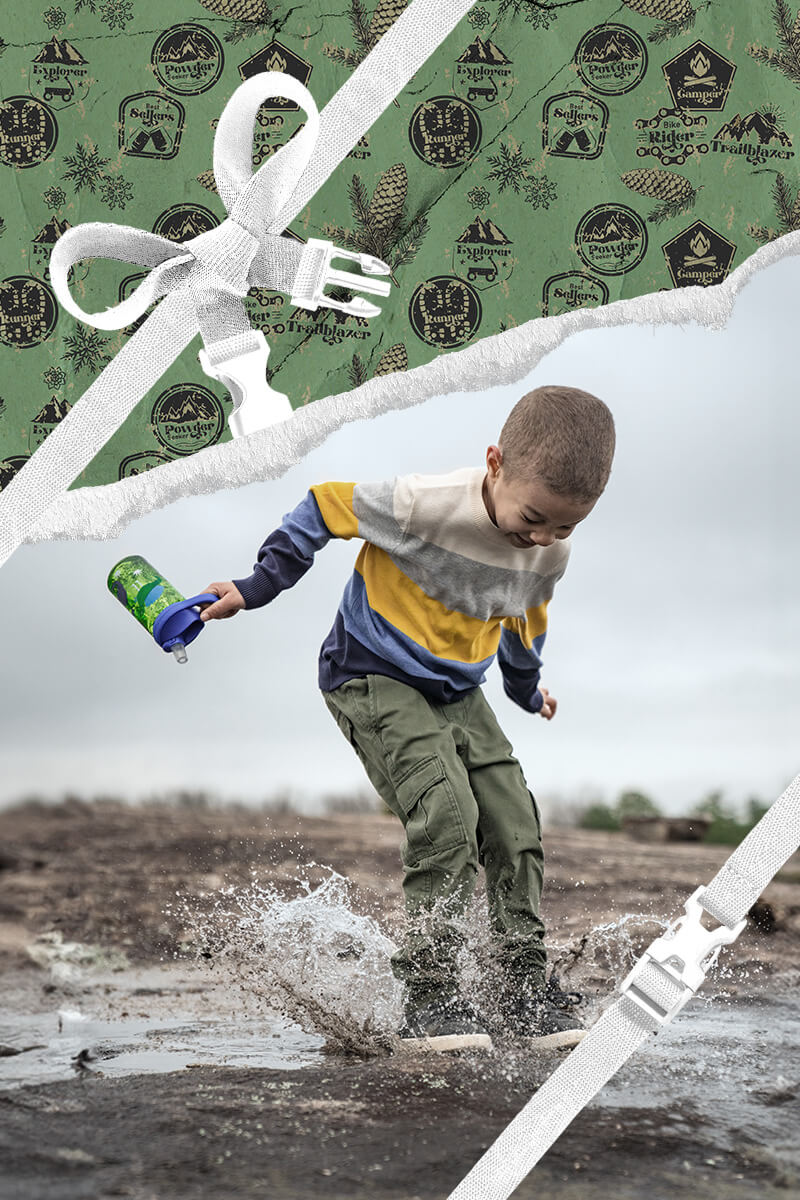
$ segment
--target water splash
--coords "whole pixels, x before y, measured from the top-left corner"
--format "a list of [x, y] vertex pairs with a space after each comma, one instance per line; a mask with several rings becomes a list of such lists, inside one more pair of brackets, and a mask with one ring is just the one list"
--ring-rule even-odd
[[182, 901], [183, 917], [200, 960], [224, 972], [256, 1002], [269, 1005], [308, 1031], [324, 1036], [327, 1050], [366, 1057], [391, 1052], [401, 1015], [401, 987], [391, 974], [390, 957], [396, 948], [373, 918], [353, 912], [349, 882], [330, 867], [321, 868], [329, 873], [317, 887], [300, 880], [301, 894], [288, 900], [276, 888], [253, 883], [245, 887], [227, 887], [214, 895], [209, 913], [202, 915], [186, 899]]

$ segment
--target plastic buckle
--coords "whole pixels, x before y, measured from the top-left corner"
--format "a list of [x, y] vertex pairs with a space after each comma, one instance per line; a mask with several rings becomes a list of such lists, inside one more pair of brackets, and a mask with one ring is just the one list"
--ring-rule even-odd
[[[358, 317], [367, 318], [379, 315], [381, 308], [358, 296], [347, 302], [334, 300], [324, 293], [324, 286], [329, 283], [349, 289], [386, 297], [391, 291], [391, 283], [369, 278], [371, 276], [389, 274], [391, 269], [387, 263], [372, 255], [344, 250], [323, 239], [309, 238], [303, 250], [290, 299], [292, 304], [313, 311], [323, 305]], [[333, 257], [346, 259], [358, 263], [365, 274], [360, 275], [332, 268], [330, 264]]]
[[[707, 973], [716, 962], [721, 947], [734, 941], [746, 926], [746, 917], [733, 928], [722, 924], [708, 931], [701, 923], [703, 911], [701, 900], [705, 888], [701, 886], [684, 903], [685, 915], [675, 920], [664, 933], [648, 947], [620, 986], [620, 992], [627, 995], [661, 1025], [669, 1023], [695, 993], [704, 981]], [[639, 977], [645, 965], [655, 965], [672, 982], [683, 986], [684, 991], [670, 1007], [665, 1009], [661, 1003], [646, 992]]]
[[269, 347], [262, 331], [252, 331], [255, 342], [252, 349], [215, 364], [211, 364], [206, 350], [201, 349], [198, 354], [199, 361], [205, 374], [223, 383], [230, 393], [235, 407], [227, 420], [233, 437], [240, 437], [265, 428], [291, 417], [293, 411], [287, 396], [272, 389], [265, 379]]

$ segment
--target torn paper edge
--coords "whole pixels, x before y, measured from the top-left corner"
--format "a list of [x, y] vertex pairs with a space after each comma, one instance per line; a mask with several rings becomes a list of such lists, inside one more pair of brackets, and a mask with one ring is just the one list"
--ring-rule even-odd
[[723, 329], [733, 310], [736, 296], [755, 274], [785, 257], [800, 254], [800, 231], [789, 233], [754, 252], [718, 286], [681, 288], [618, 301], [601, 307], [580, 309], [553, 317], [536, 317], [517, 327], [485, 337], [459, 351], [441, 355], [423, 366], [369, 380], [354, 390], [314, 401], [280, 424], [203, 451], [113, 484], [77, 489], [64, 494], [24, 539], [29, 543], [54, 539], [111, 539], [117, 537], [131, 521], [182, 498], [279, 478], [344, 424], [416, 405], [436, 396], [491, 388], [516, 382], [528, 375], [546, 355], [579, 331], [607, 327], [695, 323], [716, 330]]

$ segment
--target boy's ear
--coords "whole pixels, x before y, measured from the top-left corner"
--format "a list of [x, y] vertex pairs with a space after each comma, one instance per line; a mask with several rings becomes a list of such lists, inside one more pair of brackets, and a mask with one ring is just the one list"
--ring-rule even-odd
[[502, 449], [497, 445], [492, 444], [488, 447], [486, 459], [488, 468], [494, 473], [498, 471], [503, 461]]

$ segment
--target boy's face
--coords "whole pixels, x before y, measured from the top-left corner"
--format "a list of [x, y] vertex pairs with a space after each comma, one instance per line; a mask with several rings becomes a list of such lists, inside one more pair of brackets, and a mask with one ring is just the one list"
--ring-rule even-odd
[[585, 518], [593, 508], [596, 501], [586, 502], [555, 494], [541, 480], [507, 479], [502, 462], [502, 451], [494, 445], [487, 449], [487, 473], [483, 485], [483, 499], [490, 518], [516, 548], [531, 548], [535, 546], [548, 546], [569, 536], [576, 524]]

